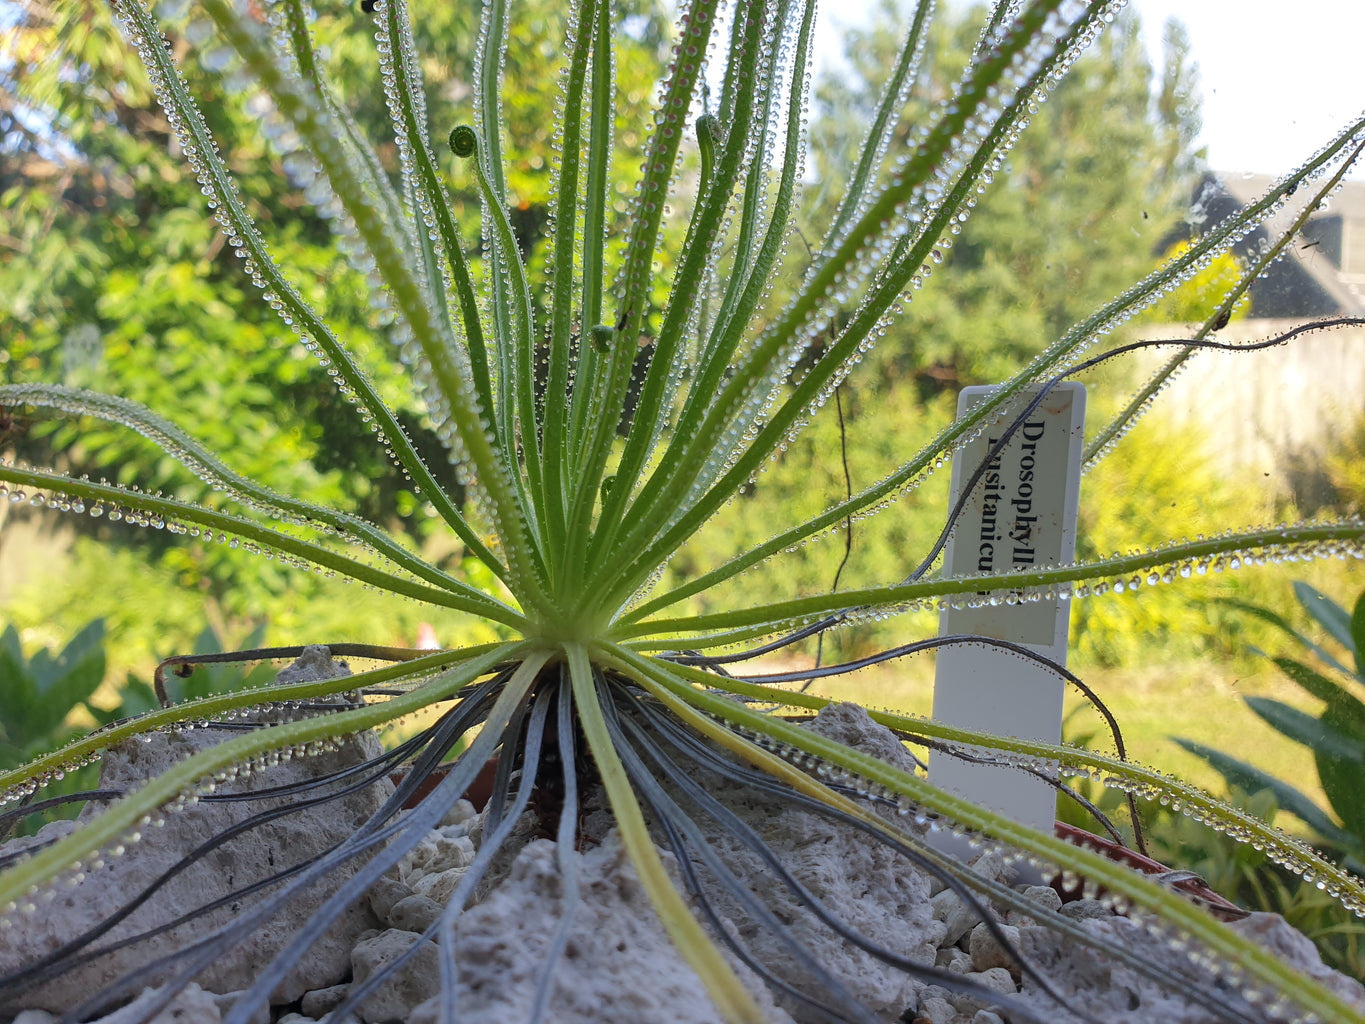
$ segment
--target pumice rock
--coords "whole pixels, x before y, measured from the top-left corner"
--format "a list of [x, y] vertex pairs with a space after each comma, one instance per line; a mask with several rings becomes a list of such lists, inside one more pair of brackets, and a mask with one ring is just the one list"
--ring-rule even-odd
[[[56, 889], [53, 899], [20, 926], [0, 931], [0, 973], [6, 974], [30, 964], [108, 918], [205, 842], [253, 814], [287, 803], [286, 797], [245, 801], [202, 801], [165, 816], [164, 827], [150, 829], [121, 856], [105, 856], [104, 868], [89, 871], [77, 887]], [[170, 922], [288, 866], [319, 855], [376, 811], [391, 789], [383, 782], [344, 797], [274, 819], [240, 834], [197, 860], [160, 887], [150, 900], [96, 942], [101, 946]], [[21, 995], [11, 1009], [36, 1008], [60, 1012], [71, 1009], [131, 971], [187, 945], [229, 921], [244, 908], [272, 895], [268, 888], [156, 936], [102, 956]], [[248, 988], [257, 973], [328, 896], [355, 871], [346, 865], [287, 905], [261, 929], [222, 956], [195, 980], [208, 992], [225, 993]], [[238, 734], [208, 727], [156, 733], [111, 747], [102, 757], [100, 788], [133, 789], [191, 755]], [[272, 1002], [290, 1003], [308, 991], [340, 982], [349, 969], [354, 936], [379, 923], [364, 901], [348, 910], [324, 938], [299, 961], [274, 994]], [[343, 739], [332, 752], [290, 761], [217, 788], [219, 794], [305, 782], [377, 756], [383, 749], [372, 733]], [[279, 674], [279, 682], [349, 676], [347, 667], [332, 661], [325, 647], [310, 647], [300, 659]], [[74, 828], [72, 822], [55, 822], [39, 832], [39, 839], [60, 836]], [[78, 822], [97, 815], [103, 807], [90, 805], [81, 813]], [[22, 849], [36, 840], [12, 840], [3, 849]], [[154, 986], [170, 974], [165, 970], [146, 982]]]

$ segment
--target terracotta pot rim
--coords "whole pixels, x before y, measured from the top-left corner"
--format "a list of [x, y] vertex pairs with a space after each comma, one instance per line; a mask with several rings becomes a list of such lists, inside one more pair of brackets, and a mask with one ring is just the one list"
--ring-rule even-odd
[[[1072, 825], [1059, 821], [1055, 825], [1055, 835], [1064, 841], [1100, 854], [1115, 862], [1126, 866], [1145, 875], [1156, 876], [1170, 874], [1173, 869], [1105, 837], [1099, 836]], [[1223, 920], [1238, 920], [1248, 916], [1248, 912], [1228, 900], [1209, 887], [1202, 879], [1190, 878], [1169, 883], [1169, 887], [1185, 895]], [[1072, 886], [1063, 886], [1060, 875], [1048, 882], [1067, 903], [1082, 898], [1084, 880]]]

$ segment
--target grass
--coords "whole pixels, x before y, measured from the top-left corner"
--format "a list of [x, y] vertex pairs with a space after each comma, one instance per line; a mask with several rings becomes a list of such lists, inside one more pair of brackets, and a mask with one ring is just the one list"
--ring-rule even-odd
[[[1310, 751], [1273, 730], [1242, 703], [1241, 696], [1270, 696], [1311, 712], [1316, 710], [1310, 697], [1270, 666], [1253, 663], [1251, 671], [1240, 671], [1231, 662], [1206, 660], [1112, 669], [1078, 667], [1077, 672], [1100, 695], [1119, 722], [1131, 758], [1175, 775], [1213, 793], [1225, 793], [1222, 777], [1201, 760], [1187, 753], [1168, 738], [1175, 735], [1228, 750], [1278, 778], [1291, 779], [1321, 806], [1327, 807]], [[932, 708], [934, 677], [932, 655], [872, 667], [850, 675], [817, 682], [810, 690], [824, 697], [928, 717]], [[1066, 738], [1075, 740], [1093, 731], [1096, 748], [1109, 750], [1105, 725], [1081, 694], [1068, 693]], [[755, 671], [764, 672], [795, 667], [794, 662], [769, 661]], [[1283, 818], [1279, 827], [1291, 826], [1292, 819]]]

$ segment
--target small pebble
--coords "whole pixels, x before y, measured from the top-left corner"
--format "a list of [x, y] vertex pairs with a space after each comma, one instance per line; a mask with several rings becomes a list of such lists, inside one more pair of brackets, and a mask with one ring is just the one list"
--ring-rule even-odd
[[385, 920], [390, 927], [410, 932], [422, 933], [441, 916], [444, 906], [428, 896], [420, 894], [413, 894], [401, 900], [393, 906]]
[[1009, 971], [1003, 967], [995, 967], [984, 971], [970, 973], [965, 976], [975, 981], [992, 991], [1007, 995], [1013, 995], [1018, 991], [1018, 987]]
[[442, 819], [438, 826], [443, 830], [455, 826], [464, 826], [466, 831], [470, 820], [478, 813], [468, 800], [460, 799], [455, 804]]
[[[225, 1017], [245, 992], [245, 989], [225, 994], [214, 994], [213, 998], [221, 1015]], [[256, 1008], [249, 1019], [249, 1024], [271, 1024], [271, 1014], [268, 1004], [263, 1001]]]
[[383, 875], [371, 887], [368, 894], [368, 900], [372, 911], [379, 920], [387, 922], [392, 907], [402, 900], [413, 894], [411, 887], [405, 883]]
[[340, 1005], [348, 993], [350, 987], [349, 982], [309, 992], [304, 995], [301, 1002], [301, 1008], [304, 1014], [313, 1019], [320, 1019]]
[[[975, 971], [984, 971], [994, 968], [1012, 969], [1016, 967], [1014, 958], [1000, 943], [985, 924], [981, 923], [972, 929], [969, 939], [968, 950]], [[998, 925], [1010, 947], [1018, 949], [1019, 933], [1018, 928], [1010, 925]]]
[[1075, 920], [1080, 920], [1113, 916], [1113, 910], [1100, 901], [1093, 899], [1082, 899], [1061, 905], [1060, 913]]
[[377, 1021], [407, 1020], [413, 1008], [437, 994], [440, 989], [440, 969], [438, 948], [433, 941], [421, 939], [409, 932], [391, 929], [355, 945], [351, 955], [354, 982], [359, 984], [409, 952], [415, 943], [419, 944], [418, 952], [364, 1000], [361, 1011], [366, 1018]]
[[975, 909], [965, 905], [957, 895], [950, 890], [945, 890], [931, 899], [934, 917], [947, 926], [941, 945], [955, 945], [979, 920], [979, 916]]
[[1058, 911], [1062, 905], [1062, 898], [1051, 886], [1036, 885], [1027, 887], [1023, 893], [1025, 897], [1049, 910]]
[[443, 906], [448, 902], [467, 871], [467, 867], [453, 867], [446, 870], [426, 875], [417, 880], [414, 885], [414, 893], [430, 899]]
[[[1018, 987], [1007, 969], [999, 966], [982, 972], [970, 972], [964, 976], [990, 991], [1004, 995], [1015, 995], [1018, 991]], [[977, 1012], [994, 1004], [994, 1000], [954, 992], [949, 998], [950, 1002], [968, 1019]]]
[[928, 1024], [952, 1024], [957, 1014], [956, 1008], [945, 999], [938, 997], [930, 997], [922, 1000], [919, 1010], [919, 1015], [916, 1019], [928, 1022]]
[[989, 880], [996, 881], [1006, 885], [1012, 884], [1017, 876], [1017, 872], [1010, 862], [1010, 856], [1002, 851], [990, 850], [980, 855], [970, 866], [976, 873]]
[[972, 970], [972, 961], [970, 956], [964, 951], [954, 946], [950, 946], [939, 951], [935, 961], [935, 966], [955, 973], [964, 974]]

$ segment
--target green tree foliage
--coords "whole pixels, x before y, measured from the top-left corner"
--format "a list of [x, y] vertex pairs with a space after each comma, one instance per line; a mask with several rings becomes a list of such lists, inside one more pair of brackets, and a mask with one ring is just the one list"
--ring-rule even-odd
[[[952, 271], [916, 296], [910, 315], [893, 326], [860, 377], [875, 389], [911, 376], [925, 394], [1000, 379], [1007, 369], [1036, 352], [1157, 259], [1158, 244], [1182, 213], [1201, 154], [1191, 147], [1198, 130], [1197, 91], [1183, 35], [1176, 26], [1167, 32], [1168, 53], [1159, 78], [1141, 42], [1137, 16], [1125, 13], [1078, 64], [1074, 74], [1039, 107], [994, 186], [987, 192], [948, 254]], [[847, 51], [852, 73], [830, 76], [817, 90], [819, 114], [812, 131], [815, 167], [838, 186], [847, 175], [848, 154], [859, 139], [848, 126], [864, 124], [890, 69], [906, 20], [886, 6], [872, 29], [854, 34]], [[903, 124], [921, 123], [923, 115], [952, 91], [975, 44], [980, 10], [930, 25], [925, 73], [912, 85]]]
[[[1142, 47], [1136, 16], [1124, 15], [1038, 110], [995, 183], [945, 256], [945, 271], [918, 295], [840, 390], [844, 429], [829, 408], [752, 487], [769, 492], [761, 502], [741, 499], [723, 512], [736, 549], [765, 539], [771, 532], [762, 511], [774, 498], [810, 516], [845, 494], [844, 458], [854, 491], [876, 482], [878, 469], [921, 446], [952, 408], [960, 386], [995, 382], [1160, 260], [1162, 240], [1181, 216], [1201, 154], [1192, 147], [1198, 129], [1197, 86], [1180, 26], [1167, 26], [1168, 51], [1159, 76]], [[891, 73], [909, 19], [887, 2], [870, 28], [852, 33], [846, 51], [848, 67], [826, 75], [816, 88], [810, 161], [817, 179], [806, 191], [809, 222], [822, 229], [830, 220], [829, 195], [841, 192], [883, 85]], [[887, 566], [904, 564], [914, 539], [935, 535], [946, 517], [946, 479], [934, 479], [890, 514], [854, 523], [855, 539], [840, 584], [884, 578]], [[979, 32], [982, 13], [954, 13], [930, 26], [923, 74], [910, 87], [902, 125], [918, 124], [958, 81]], [[828, 589], [846, 552], [842, 534], [808, 546], [739, 586], [795, 586], [801, 593]], [[1100, 531], [1087, 553], [1109, 552], [1112, 536], [1166, 518], [1160, 492], [1118, 488], [1093, 518]], [[1076, 612], [1106, 618], [1106, 629], [1090, 638], [1085, 654], [1113, 664], [1130, 623], [1111, 603], [1094, 610], [1081, 603]], [[1198, 617], [1181, 596], [1147, 599], [1141, 613], [1156, 620], [1158, 632], [1179, 635]], [[1160, 444], [1146, 444], [1133, 462], [1169, 486], [1183, 474]], [[837, 641], [859, 652], [886, 641], [875, 629], [864, 628]], [[1228, 506], [1210, 486], [1211, 515]], [[809, 258], [799, 243], [789, 253], [796, 264]]]
[[[142, 70], [100, 3], [4, 3], [14, 64], [0, 68], [0, 293], [8, 297], [0, 371], [8, 381], [54, 380], [106, 390], [115, 378], [126, 397], [169, 412], [175, 422], [233, 458], [234, 468], [276, 489], [338, 505], [380, 522], [415, 516], [418, 502], [398, 472], [266, 304], [256, 301], [249, 276], [227, 248]], [[269, 227], [275, 256], [295, 269], [297, 285], [355, 353], [372, 355], [367, 367], [428, 463], [452, 489], [455, 480], [414, 396], [380, 353], [365, 282], [334, 249], [328, 223], [290, 181], [289, 163], [266, 146], [258, 113], [219, 76], [191, 58], [186, 73], [254, 216]], [[536, 15], [517, 24], [533, 44], [514, 48], [502, 105], [509, 138], [509, 189], [518, 241], [533, 258], [542, 250], [552, 186], [549, 155], [561, 87], [556, 71], [564, 13], [559, 5], [540, 1]], [[210, 599], [209, 614], [219, 622], [252, 617], [315, 594], [309, 581], [290, 580], [273, 562], [199, 544], [175, 545], [146, 530], [132, 543], [154, 547], [161, 568]], [[433, 132], [469, 117], [479, 11], [467, 4], [414, 3], [417, 43], [422, 52]], [[322, 5], [314, 31], [344, 100], [367, 136], [384, 139], [388, 116], [377, 80], [372, 25], [358, 5]], [[121, 430], [71, 420], [33, 433], [12, 429], [3, 441], [22, 457], [35, 448], [59, 450], [69, 469], [124, 482], [151, 450]], [[621, 39], [616, 132], [624, 144], [639, 135], [665, 46], [662, 20], [648, 4], [626, 4], [630, 32]], [[164, 456], [140, 485], [212, 504], [210, 490], [177, 476]], [[471, 177], [457, 174], [451, 193], [466, 239], [480, 237], [480, 202]], [[393, 182], [399, 181], [396, 148], [384, 142], [376, 153]], [[170, 43], [179, 55], [190, 51], [184, 18], [171, 24]], [[615, 166], [621, 215], [633, 166]], [[463, 552], [456, 546], [433, 554], [458, 567]], [[94, 523], [77, 524], [121, 543]]]

